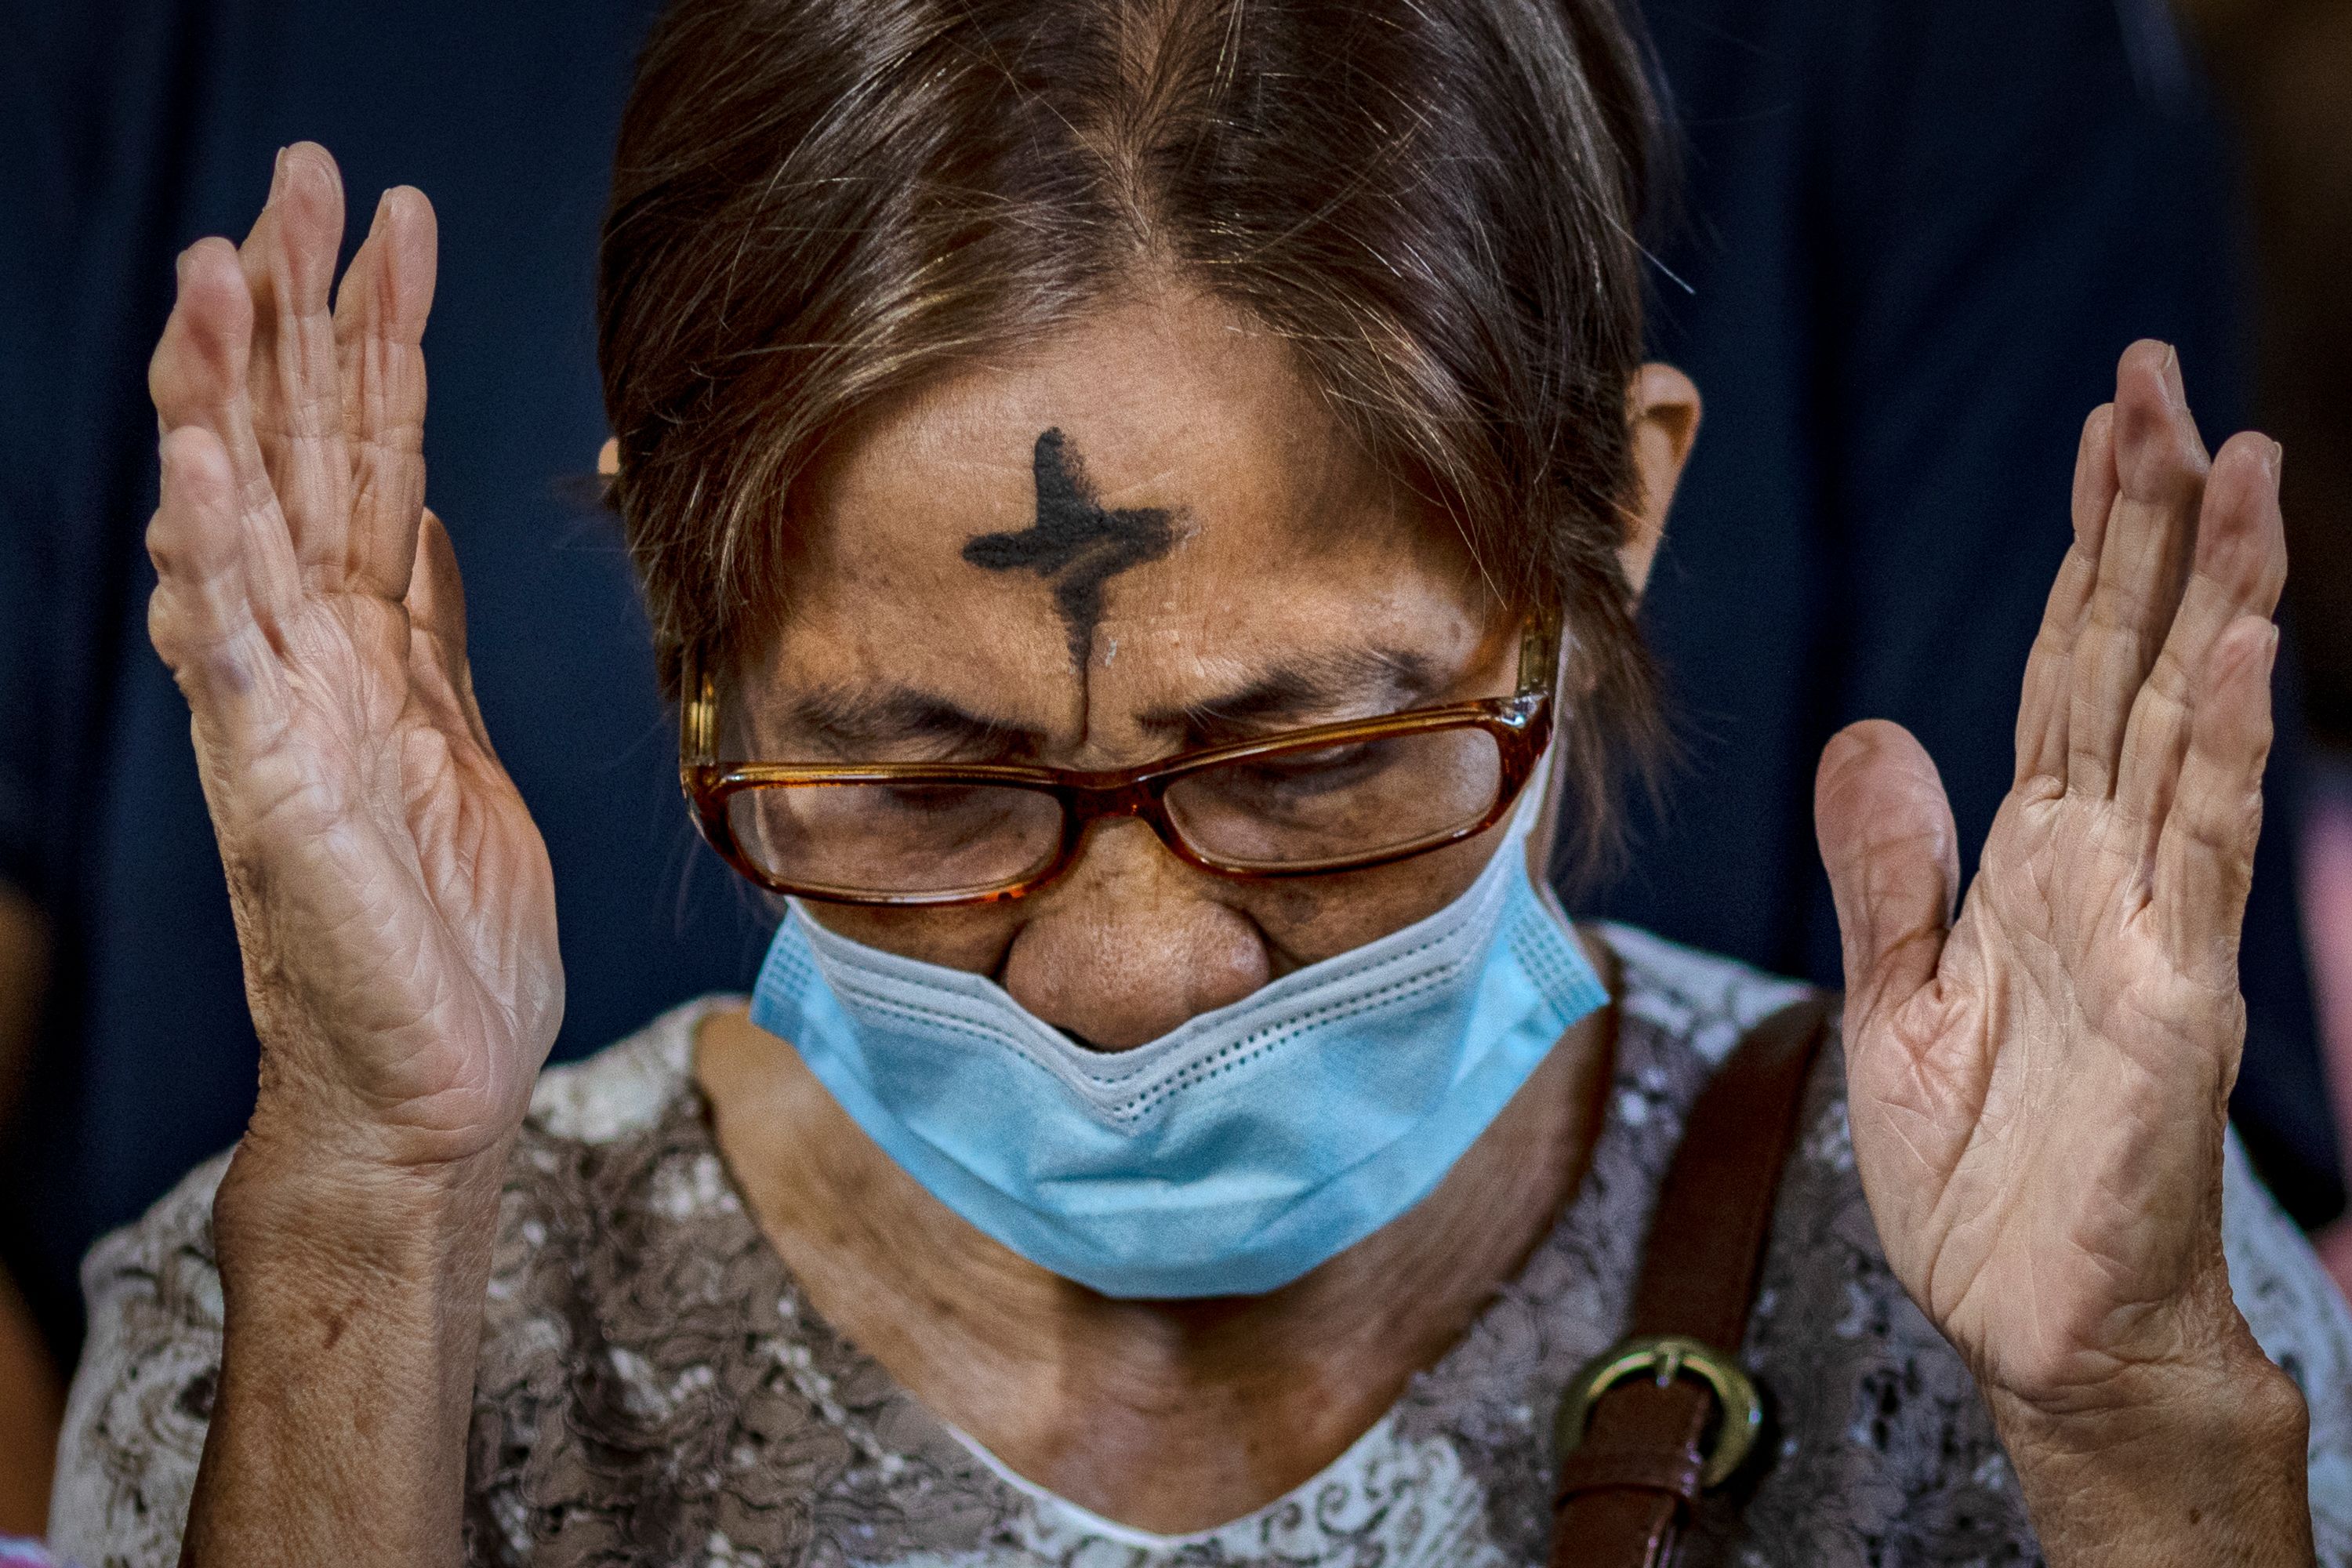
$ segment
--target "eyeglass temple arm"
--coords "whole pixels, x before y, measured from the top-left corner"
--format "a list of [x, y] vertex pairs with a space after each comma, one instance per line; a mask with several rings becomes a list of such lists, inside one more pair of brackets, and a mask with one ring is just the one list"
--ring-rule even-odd
[[697, 651], [688, 647], [681, 657], [680, 758], [683, 766], [709, 766], [716, 761], [717, 696], [714, 679], [704, 669]]
[[1561, 637], [1559, 616], [1550, 609], [1531, 612], [1520, 640], [1520, 655], [1517, 682], [1519, 694], [1551, 690], [1558, 679]]

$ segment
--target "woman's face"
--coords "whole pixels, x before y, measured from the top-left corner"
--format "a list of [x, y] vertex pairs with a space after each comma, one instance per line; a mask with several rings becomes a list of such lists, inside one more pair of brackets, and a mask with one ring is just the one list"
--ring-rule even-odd
[[[1196, 746], [1514, 689], [1518, 627], [1456, 541], [1428, 522], [1350, 449], [1276, 339], [1194, 295], [1162, 295], [1106, 311], [1028, 355], [963, 374], [887, 412], [846, 445], [812, 493], [781, 629], [735, 698], [756, 755], [782, 760], [1024, 762], [1092, 770], [1132, 765]], [[1097, 823], [1065, 875], [1037, 893], [1000, 904], [922, 910], [809, 906], [828, 928], [875, 947], [992, 976], [1034, 1014], [1102, 1049], [1129, 1048], [1302, 965], [1360, 944], [1430, 913], [1462, 893], [1487, 860], [1500, 829], [1397, 865], [1326, 876], [1252, 883], [1216, 877], [1181, 862], [1139, 821]]]

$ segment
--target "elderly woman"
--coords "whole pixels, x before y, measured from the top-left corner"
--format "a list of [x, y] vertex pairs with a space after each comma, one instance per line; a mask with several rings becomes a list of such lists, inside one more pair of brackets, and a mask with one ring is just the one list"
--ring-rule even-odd
[[1900, 730], [1861, 725], [1822, 759], [1817, 816], [1848, 955], [1840, 1044], [1795, 987], [1625, 930], [1572, 926], [1542, 881], [1557, 824], [1586, 852], [1606, 837], [1610, 781], [1655, 731], [1633, 612], [1700, 410], [1678, 372], [1642, 363], [1637, 226], [1652, 117], [1632, 44], [1605, 0], [680, 0], [656, 26], [625, 121], [603, 257], [602, 347], [619, 500], [682, 721], [682, 776], [703, 832], [782, 915], [753, 996], [695, 1003], [581, 1065], [540, 1074], [562, 1008], [548, 864], [471, 698], [458, 574], [419, 457], [436, 234], [421, 194], [390, 191], [338, 289], [341, 185], [322, 150], [289, 148], [249, 238], [193, 247], [152, 376], [164, 430], [152, 636], [188, 698], [266, 1058], [248, 1134], [89, 1264], [94, 1337], [74, 1395], [55, 1530], [89, 1564], [1195, 1564], [1781, 1563], [2307, 1563], [2352, 1554], [2352, 1325], [2227, 1138], [2242, 1015], [2235, 981], [2284, 567], [2274, 443], [2244, 434], [2208, 459], [2168, 350], [2137, 345], [2083, 435], [2069, 554], [2025, 678], [2012, 794], [1966, 894], [1934, 765]]

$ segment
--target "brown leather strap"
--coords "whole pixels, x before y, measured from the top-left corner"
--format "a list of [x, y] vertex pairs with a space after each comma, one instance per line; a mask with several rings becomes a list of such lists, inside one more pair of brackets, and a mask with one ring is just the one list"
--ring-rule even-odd
[[[1793, 1137], [1806, 1082], [1835, 1002], [1815, 994], [1764, 1019], [1739, 1042], [1696, 1099], [1658, 1200], [1629, 1317], [1627, 1337], [1670, 1335], [1698, 1342], [1734, 1362], [1745, 1337], [1783, 1163]], [[1581, 1441], [1563, 1456], [1554, 1517], [1553, 1568], [1667, 1568], [1701, 1487], [1718, 1398], [1707, 1384], [1686, 1374], [1663, 1383], [1647, 1374], [1613, 1384], [1591, 1403]]]

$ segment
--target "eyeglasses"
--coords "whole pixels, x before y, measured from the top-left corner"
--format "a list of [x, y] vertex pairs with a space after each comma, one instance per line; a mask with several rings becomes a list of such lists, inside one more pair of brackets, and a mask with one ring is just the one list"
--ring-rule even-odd
[[705, 839], [741, 875], [772, 892], [870, 907], [995, 903], [1034, 892], [1068, 868], [1095, 821], [1131, 816], [1147, 824], [1180, 859], [1216, 875], [1243, 879], [1297, 877], [1380, 866], [1425, 853], [1484, 832], [1510, 810], [1550, 736], [1558, 624], [1543, 618], [1522, 634], [1517, 691], [1513, 696], [1461, 701], [1183, 752], [1130, 769], [1085, 772], [1040, 766], [931, 763], [834, 765], [719, 760], [719, 710], [716, 679], [688, 655], [681, 724], [681, 781]]

